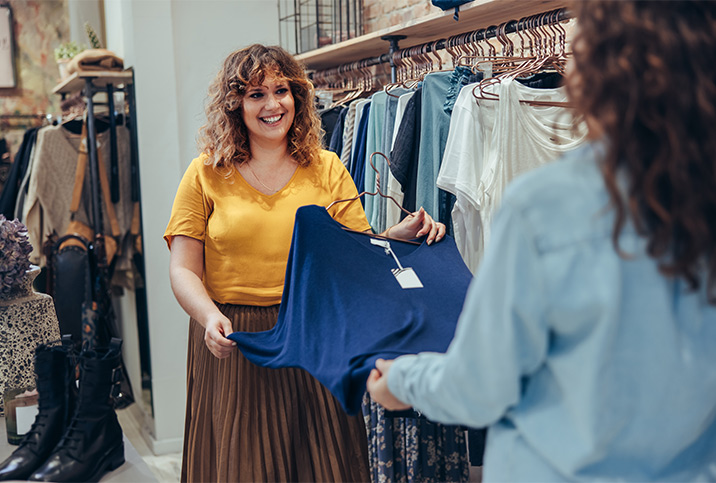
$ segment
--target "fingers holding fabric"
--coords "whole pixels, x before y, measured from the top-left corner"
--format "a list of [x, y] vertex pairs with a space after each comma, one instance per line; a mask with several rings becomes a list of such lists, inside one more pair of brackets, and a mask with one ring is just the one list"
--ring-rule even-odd
[[213, 355], [220, 359], [228, 357], [236, 348], [236, 343], [225, 337], [234, 331], [229, 320], [225, 316], [221, 315], [210, 319], [206, 322], [205, 329], [205, 334], [204, 338], [206, 346]]
[[371, 398], [385, 408], [392, 411], [408, 409], [412, 406], [401, 401], [392, 394], [387, 383], [388, 377], [388, 373], [393, 362], [392, 360], [388, 361], [379, 358], [376, 362], [376, 368], [371, 371], [368, 378], [366, 386]]

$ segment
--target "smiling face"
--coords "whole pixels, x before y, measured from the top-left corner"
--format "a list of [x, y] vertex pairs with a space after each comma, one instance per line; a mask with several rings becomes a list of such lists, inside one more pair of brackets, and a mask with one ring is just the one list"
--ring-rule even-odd
[[250, 143], [287, 143], [289, 131], [293, 123], [295, 115], [295, 107], [294, 100], [288, 80], [279, 78], [268, 74], [260, 85], [252, 85], [248, 87], [242, 101], [242, 117], [249, 134]]

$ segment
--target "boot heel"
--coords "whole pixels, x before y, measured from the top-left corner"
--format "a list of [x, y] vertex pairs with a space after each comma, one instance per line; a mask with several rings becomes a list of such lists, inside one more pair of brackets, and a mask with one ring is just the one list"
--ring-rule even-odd
[[107, 469], [109, 471], [113, 471], [121, 466], [125, 463], [124, 448], [123, 441], [108, 457], [109, 461]]

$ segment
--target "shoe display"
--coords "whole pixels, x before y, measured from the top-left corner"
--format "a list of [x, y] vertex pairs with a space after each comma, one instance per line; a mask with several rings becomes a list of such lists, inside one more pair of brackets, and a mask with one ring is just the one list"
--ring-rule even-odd
[[29, 481], [78, 482], [99, 480], [104, 473], [116, 469], [124, 463], [123, 433], [115, 412], [113, 397], [118, 393], [120, 380], [121, 340], [113, 338], [107, 349], [85, 350], [79, 355], [80, 371], [79, 396], [74, 414], [62, 438], [44, 463], [30, 475]]
[[74, 412], [77, 395], [77, 387], [75, 381], [75, 354], [70, 336], [64, 336], [62, 341], [38, 346], [35, 352], [35, 371], [37, 379], [38, 401], [38, 413], [30, 430], [24, 437], [19, 446], [7, 459], [0, 464], [0, 481], [13, 480], [25, 480], [39, 467], [45, 462], [63, 436]]

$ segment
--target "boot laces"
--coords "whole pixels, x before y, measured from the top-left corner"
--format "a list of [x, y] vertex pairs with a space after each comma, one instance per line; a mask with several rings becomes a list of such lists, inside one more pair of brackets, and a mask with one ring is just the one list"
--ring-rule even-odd
[[[70, 423], [67, 428], [57, 447], [67, 449], [70, 453], [74, 453], [79, 447], [87, 428], [92, 424], [88, 416], [93, 412], [88, 411], [89, 407], [85, 407], [84, 398], [80, 394], [80, 401], [77, 406]], [[85, 371], [85, 376], [80, 384], [80, 393], [91, 390], [91, 388], [107, 385], [107, 383], [95, 383], [96, 378], [91, 376], [97, 371], [94, 367], [89, 366], [82, 369]], [[107, 403], [110, 403], [110, 399], [118, 385], [119, 378], [118, 367], [112, 370], [111, 379], [112, 383], [108, 385], [110, 389], [110, 394], [107, 394]], [[95, 400], [90, 402], [91, 407], [99, 402]], [[72, 457], [79, 461], [79, 457]]]
[[42, 428], [47, 425], [46, 420], [48, 415], [45, 411], [53, 399], [54, 394], [52, 383], [38, 381], [38, 412], [30, 429], [23, 438], [20, 445], [30, 444], [36, 447], [37, 441], [31, 438], [33, 434], [40, 434]]
[[46, 422], [43, 421], [47, 418], [47, 414], [42, 412], [38, 412], [32, 425], [29, 431], [25, 435], [19, 446], [29, 445], [36, 446], [38, 441], [32, 438], [32, 434], [39, 434], [42, 427], [46, 426]]
[[63, 449], [67, 449], [71, 456], [75, 459], [80, 460], [73, 455], [79, 447], [81, 441], [82, 441], [85, 431], [89, 424], [89, 420], [82, 416], [81, 417], [79, 407], [75, 414], [55, 450]]

